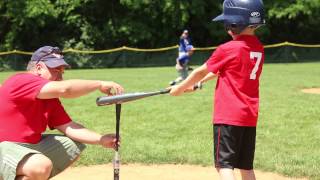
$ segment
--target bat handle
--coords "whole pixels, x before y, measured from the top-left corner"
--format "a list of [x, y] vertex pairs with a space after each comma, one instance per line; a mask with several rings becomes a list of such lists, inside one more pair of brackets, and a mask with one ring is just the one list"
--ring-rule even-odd
[[164, 89], [160, 91], [160, 94], [165, 94], [170, 92], [170, 89]]
[[121, 108], [121, 104], [116, 104], [116, 151], [118, 151], [119, 145], [118, 145], [120, 137], [120, 124]]
[[114, 176], [114, 180], [119, 180], [120, 163], [120, 155], [118, 149], [119, 151], [119, 146], [118, 144], [120, 136], [120, 122], [121, 108], [121, 104], [116, 104], [116, 142], [115, 153], [113, 161]]

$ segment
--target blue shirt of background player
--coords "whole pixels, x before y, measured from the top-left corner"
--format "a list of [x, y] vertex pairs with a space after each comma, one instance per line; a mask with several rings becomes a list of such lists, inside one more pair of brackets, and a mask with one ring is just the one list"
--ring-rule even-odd
[[188, 35], [188, 31], [186, 30], [184, 30], [180, 38], [179, 45], [179, 52], [187, 52], [187, 49], [186, 49], [188, 45], [191, 45], [191, 40], [189, 36]]
[[180, 53], [183, 55], [179, 55], [178, 60], [180, 65], [182, 65], [187, 64], [190, 59], [190, 55], [187, 53], [193, 49], [193, 46], [191, 45], [187, 45], [185, 49], [187, 51], [183, 53]]
[[186, 55], [182, 56], [182, 57], [177, 60], [179, 60], [179, 64], [182, 65], [186, 64], [186, 62], [187, 64], [190, 59], [191, 58], [187, 55]]
[[179, 43], [179, 52], [187, 52], [186, 47], [188, 46], [186, 45], [191, 45], [191, 41], [189, 37], [184, 38], [182, 37], [181, 36]]

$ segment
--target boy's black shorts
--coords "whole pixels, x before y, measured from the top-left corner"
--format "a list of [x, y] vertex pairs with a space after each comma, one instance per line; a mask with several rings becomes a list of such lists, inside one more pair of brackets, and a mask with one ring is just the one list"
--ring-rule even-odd
[[253, 169], [253, 164], [255, 148], [256, 131], [256, 127], [245, 127], [228, 125], [220, 124], [215, 124], [213, 130], [214, 138], [214, 152], [215, 168], [226, 168], [233, 169], [235, 168], [249, 170]]

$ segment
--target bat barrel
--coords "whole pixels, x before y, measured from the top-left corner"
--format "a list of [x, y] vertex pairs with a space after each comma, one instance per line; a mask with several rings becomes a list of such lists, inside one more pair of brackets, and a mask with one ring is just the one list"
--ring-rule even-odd
[[106, 96], [98, 97], [96, 100], [97, 105], [100, 106], [115, 104], [121, 104], [127, 102], [132, 101], [143, 98], [156, 95], [169, 93], [170, 90], [164, 89], [166, 90], [162, 90], [154, 92], [144, 92], [130, 93], [118, 95], [112, 96]]

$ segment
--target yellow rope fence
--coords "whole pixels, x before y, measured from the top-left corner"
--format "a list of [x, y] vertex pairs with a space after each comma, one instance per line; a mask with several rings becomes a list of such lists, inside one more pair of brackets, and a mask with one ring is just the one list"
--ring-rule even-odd
[[[74, 53], [93, 54], [111, 53], [114, 52], [126, 50], [130, 51], [145, 52], [154, 52], [165, 51], [174, 49], [178, 48], [178, 44], [174, 46], [166, 47], [162, 48], [148, 49], [135, 48], [123, 46], [123, 47], [116, 48], [105, 50], [86, 50], [66, 49], [62, 51], [65, 53], [70, 53], [68, 52]], [[284, 46], [302, 47], [309, 48], [320, 48], [320, 44], [303, 44], [287, 42], [284, 42], [280, 43], [263, 46], [266, 48], [272, 48]], [[32, 52], [23, 51], [17, 50], [11, 50], [13, 51], [0, 52], [0, 56], [3, 55], [17, 54], [26, 55], [32, 55]], [[195, 50], [198, 51], [202, 51], [213, 50], [217, 48], [217, 46], [212, 46], [214, 47], [196, 47]]]

